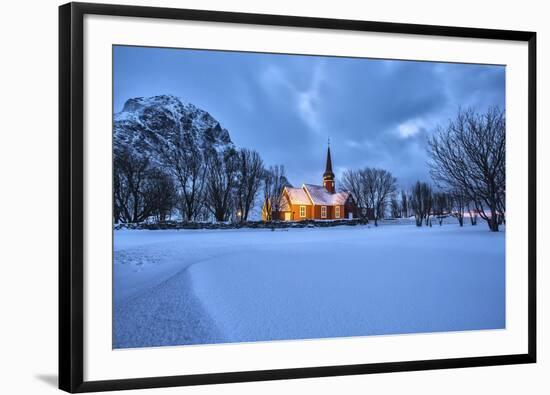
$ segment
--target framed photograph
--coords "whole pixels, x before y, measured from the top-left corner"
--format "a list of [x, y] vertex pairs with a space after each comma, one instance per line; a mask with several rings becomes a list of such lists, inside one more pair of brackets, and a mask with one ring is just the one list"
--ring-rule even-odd
[[59, 386], [68, 393], [527, 363], [536, 362], [536, 33], [528, 32], [99, 4], [71, 3], [59, 7], [60, 210], [59, 261]]

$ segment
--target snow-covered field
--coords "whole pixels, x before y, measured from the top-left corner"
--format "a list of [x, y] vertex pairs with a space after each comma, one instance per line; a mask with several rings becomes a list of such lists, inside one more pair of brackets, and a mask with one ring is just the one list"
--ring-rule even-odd
[[163, 231], [126, 230], [115, 231], [114, 296], [114, 348], [330, 337], [504, 328], [505, 322], [505, 232], [490, 233], [485, 223], [476, 226], [447, 224], [430, 228], [405, 225], [390, 225], [278, 230], [274, 231], [259, 229]]

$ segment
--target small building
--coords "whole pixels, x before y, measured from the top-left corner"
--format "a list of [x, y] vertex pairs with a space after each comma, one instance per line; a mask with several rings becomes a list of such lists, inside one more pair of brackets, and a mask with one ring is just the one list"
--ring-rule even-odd
[[[336, 192], [335, 185], [335, 178], [332, 168], [332, 162], [330, 149], [330, 145], [327, 150], [326, 168], [323, 177], [323, 185], [303, 184], [300, 188], [288, 187], [284, 188], [279, 199], [279, 204], [273, 209], [272, 216], [273, 220], [292, 221], [309, 220], [313, 219], [320, 220], [328, 220], [351, 219], [358, 217], [357, 209], [352, 194], [346, 191]], [[262, 211], [262, 219], [267, 220], [267, 215], [265, 205]]]

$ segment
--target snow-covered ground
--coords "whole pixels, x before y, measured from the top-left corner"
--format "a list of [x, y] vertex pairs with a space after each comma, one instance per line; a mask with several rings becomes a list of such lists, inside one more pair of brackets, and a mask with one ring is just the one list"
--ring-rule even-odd
[[114, 348], [133, 347], [349, 336], [504, 328], [505, 321], [505, 232], [491, 233], [483, 222], [477, 226], [448, 224], [442, 226], [426, 227], [383, 225], [379, 227], [367, 226], [270, 230], [256, 229], [161, 231], [127, 230], [115, 231], [114, 296]]

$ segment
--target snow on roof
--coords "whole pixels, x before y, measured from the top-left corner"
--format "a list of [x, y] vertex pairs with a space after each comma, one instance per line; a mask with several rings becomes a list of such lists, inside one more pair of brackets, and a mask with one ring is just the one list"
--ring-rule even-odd
[[332, 194], [328, 192], [324, 186], [321, 186], [309, 184], [304, 184], [303, 187], [308, 192], [310, 197], [315, 205], [343, 205], [346, 201], [349, 196], [349, 192], [340, 192]]
[[285, 189], [287, 192], [291, 204], [311, 205], [311, 201], [303, 188], [299, 188], [285, 187]]

